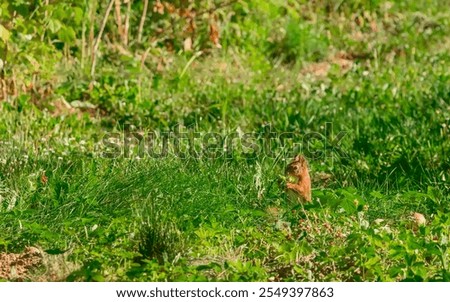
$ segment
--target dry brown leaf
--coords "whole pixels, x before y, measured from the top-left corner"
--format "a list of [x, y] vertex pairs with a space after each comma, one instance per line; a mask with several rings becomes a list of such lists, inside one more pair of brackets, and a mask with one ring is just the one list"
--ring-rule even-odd
[[352, 33], [351, 38], [356, 41], [363, 41], [365, 38], [364, 34], [360, 31], [356, 31]]
[[44, 186], [45, 185], [48, 183], [48, 178], [45, 173], [45, 171], [41, 176], [41, 182]]
[[276, 221], [280, 216], [280, 212], [279, 208], [275, 207], [269, 207], [266, 209], [267, 215], [268, 213], [268, 218], [272, 221]]
[[421, 226], [426, 224], [426, 220], [423, 214], [416, 212], [414, 213], [413, 213], [412, 217], [414, 221], [417, 226]]
[[183, 45], [184, 51], [192, 51], [192, 39], [191, 37], [187, 37], [184, 41]]
[[194, 18], [190, 18], [186, 30], [187, 33], [191, 33], [191, 34], [195, 32], [196, 28], [196, 24]]
[[222, 62], [218, 64], [218, 68], [221, 72], [225, 72], [227, 70], [228, 66], [228, 64], [224, 62]]
[[352, 56], [344, 52], [339, 52], [334, 55], [329, 57], [328, 57], [326, 61], [319, 62], [315, 63], [311, 63], [302, 68], [301, 74], [308, 74], [312, 75], [316, 77], [326, 77], [330, 71], [332, 64], [336, 65], [340, 68], [341, 72], [345, 73], [352, 69], [353, 63]]
[[217, 48], [221, 48], [222, 47], [219, 42], [219, 31], [217, 26], [215, 23], [211, 23], [209, 27], [210, 27], [210, 39], [214, 44]]
[[353, 64], [353, 61], [342, 58], [334, 57], [331, 62], [334, 64], [339, 66], [340, 68], [344, 73], [348, 71], [352, 68]]
[[159, 0], [155, 2], [153, 8], [153, 12], [161, 14], [164, 14], [164, 6]]
[[320, 62], [318, 63], [312, 63], [304, 67], [301, 71], [302, 74], [311, 74], [317, 77], [323, 77], [327, 76], [331, 66], [330, 67], [330, 63], [326, 62]]
[[180, 17], [188, 18], [191, 19], [195, 17], [196, 13], [194, 10], [190, 9], [186, 9], [182, 8], [181, 10], [180, 8], [180, 14], [179, 12]]
[[370, 23], [370, 25], [372, 32], [378, 32], [378, 28], [377, 24], [373, 19]]
[[164, 2], [164, 5], [167, 10], [169, 14], [174, 14], [172, 13], [176, 12], [176, 7], [172, 4], [168, 2]]
[[164, 63], [161, 61], [159, 61], [157, 65], [156, 70], [159, 72], [163, 72], [165, 69]]
[[71, 106], [68, 102], [63, 99], [58, 99], [52, 102], [53, 107], [51, 111], [52, 112], [52, 116], [56, 117], [59, 116], [64, 116], [68, 115], [77, 114], [78, 112], [78, 110], [77, 110]]

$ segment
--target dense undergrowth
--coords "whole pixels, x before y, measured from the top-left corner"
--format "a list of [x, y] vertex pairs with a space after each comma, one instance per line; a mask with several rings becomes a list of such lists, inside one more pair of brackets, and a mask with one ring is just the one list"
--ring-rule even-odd
[[[449, 181], [450, 125], [450, 11], [443, 1], [247, 1], [150, 1], [143, 29], [139, 28], [144, 1], [120, 2], [120, 21], [113, 5], [97, 50], [93, 51], [109, 3], [64, 1], [10, 1], [0, 5], [1, 87], [0, 115], [0, 253], [20, 252], [30, 245], [43, 250], [45, 261], [22, 278], [27, 280], [138, 281], [331, 281], [449, 281], [449, 257], [450, 215]], [[303, 206], [290, 200], [284, 190], [284, 166], [299, 151], [309, 159], [313, 181], [313, 202]], [[416, 212], [424, 215], [427, 223], [419, 225], [410, 217]]]

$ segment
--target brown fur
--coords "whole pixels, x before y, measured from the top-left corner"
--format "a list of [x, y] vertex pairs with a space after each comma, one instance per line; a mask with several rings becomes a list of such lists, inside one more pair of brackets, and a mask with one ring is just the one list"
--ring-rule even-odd
[[305, 158], [301, 155], [297, 155], [291, 163], [287, 166], [286, 171], [286, 175], [288, 179], [287, 186], [288, 191], [294, 192], [297, 196], [300, 202], [311, 202], [311, 180], [310, 178], [308, 164]]

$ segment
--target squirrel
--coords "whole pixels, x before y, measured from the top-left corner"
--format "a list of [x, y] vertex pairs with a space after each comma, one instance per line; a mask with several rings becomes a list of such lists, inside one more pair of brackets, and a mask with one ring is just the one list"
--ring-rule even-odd
[[306, 159], [301, 155], [297, 155], [291, 163], [287, 166], [285, 171], [287, 179], [287, 191], [295, 194], [295, 195], [300, 202], [311, 202], [311, 181], [309, 173], [308, 163]]

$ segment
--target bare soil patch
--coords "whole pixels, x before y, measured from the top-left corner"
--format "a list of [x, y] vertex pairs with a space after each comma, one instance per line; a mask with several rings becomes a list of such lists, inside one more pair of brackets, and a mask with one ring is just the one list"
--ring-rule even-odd
[[41, 265], [43, 261], [43, 257], [41, 251], [34, 247], [26, 247], [23, 253], [0, 253], [0, 279], [5, 279], [9, 280], [22, 281], [28, 279], [30, 272], [31, 271], [37, 268]]

